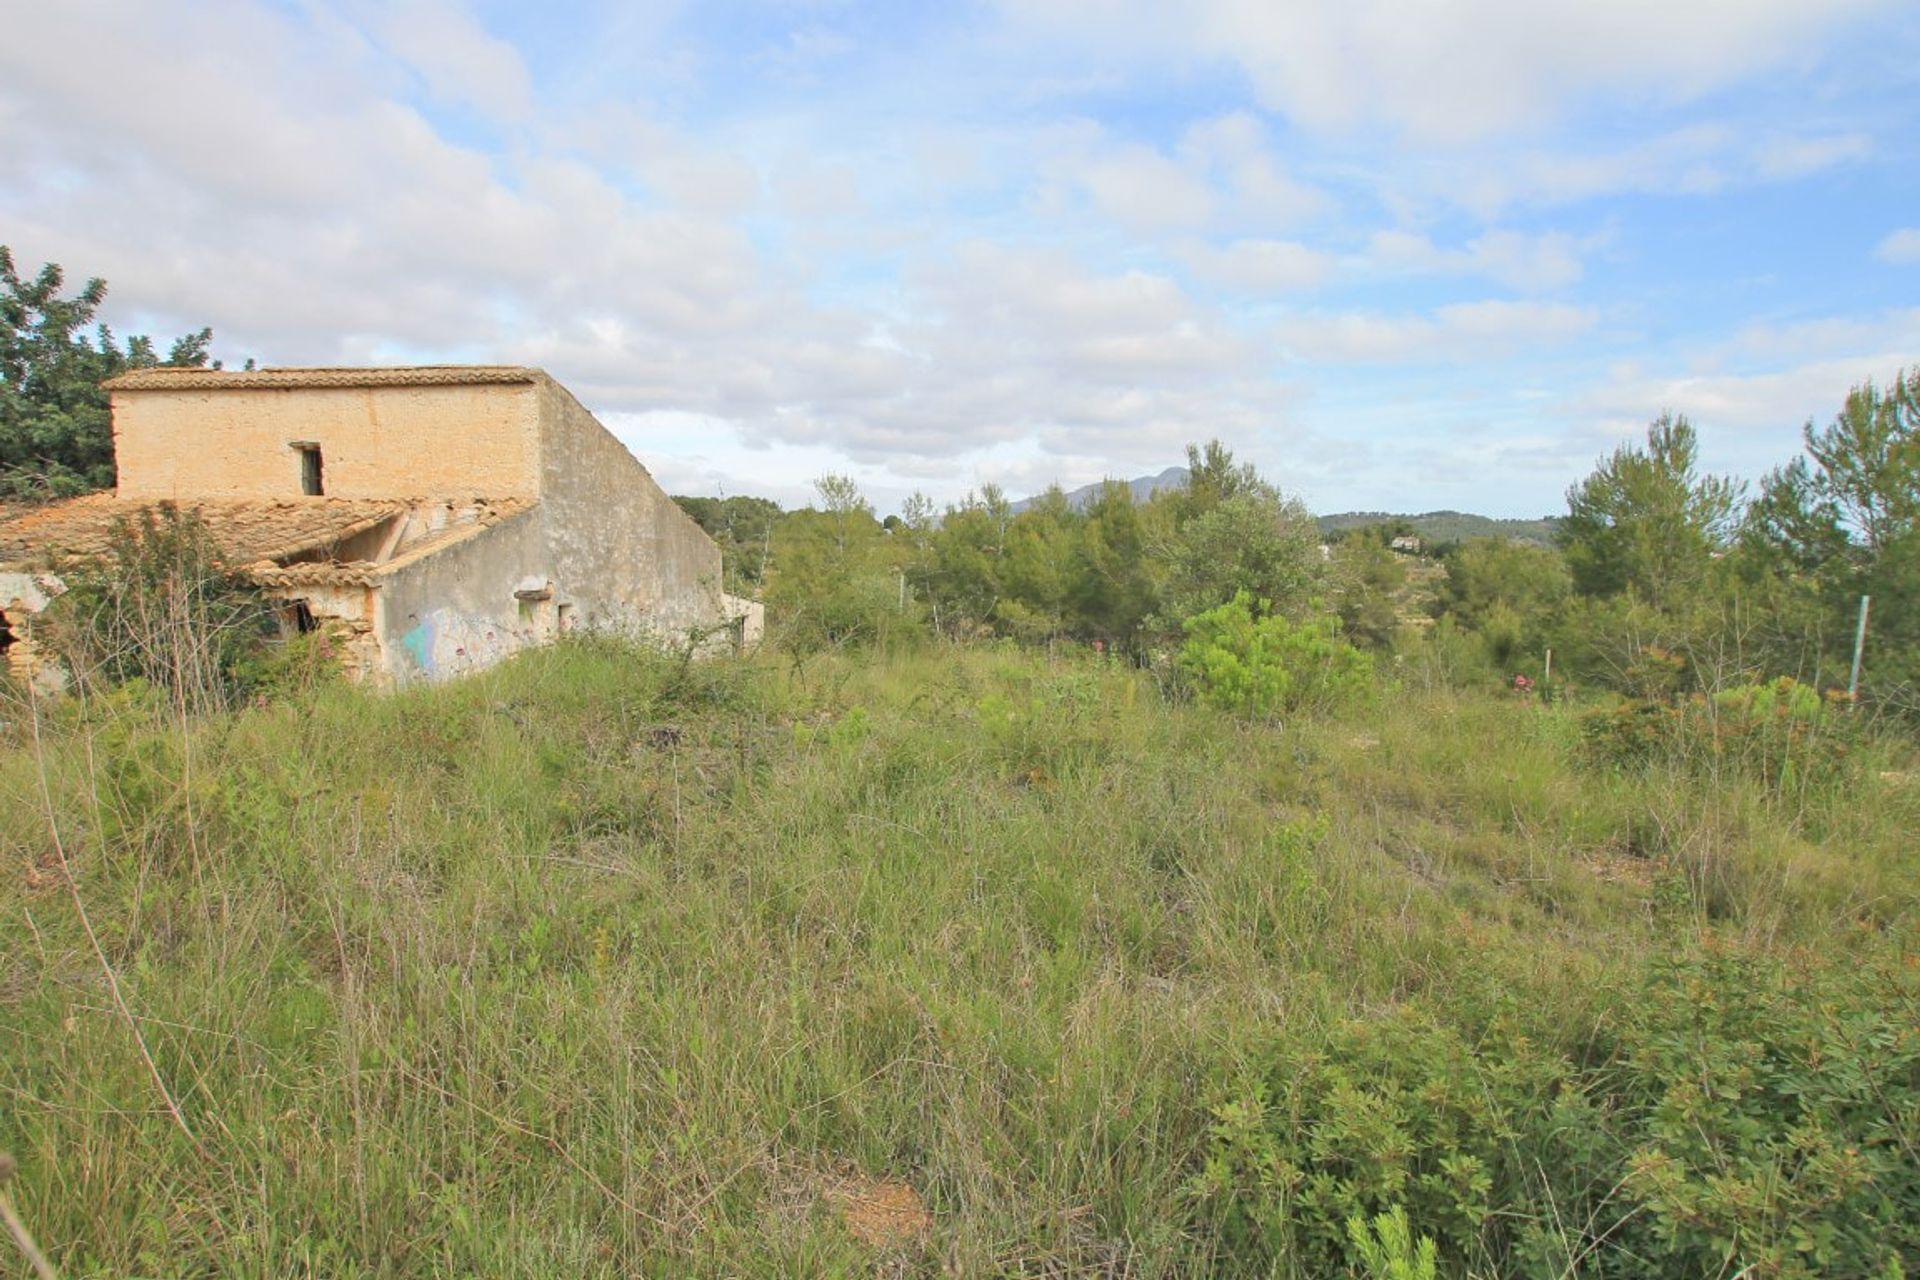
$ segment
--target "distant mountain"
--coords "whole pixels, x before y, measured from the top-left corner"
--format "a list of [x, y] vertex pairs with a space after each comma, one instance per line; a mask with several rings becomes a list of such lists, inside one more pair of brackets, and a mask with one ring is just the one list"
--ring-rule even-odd
[[[1143, 502], [1161, 490], [1185, 487], [1188, 477], [1188, 469], [1180, 466], [1171, 466], [1157, 475], [1134, 478], [1125, 482], [1137, 502]], [[1102, 481], [1080, 487], [1065, 494], [1069, 507], [1082, 511], [1096, 499], [1106, 482]], [[1012, 503], [1013, 512], [1017, 513], [1032, 507], [1038, 500], [1037, 495]]]
[[1495, 518], [1449, 510], [1410, 515], [1381, 512], [1351, 512], [1319, 516], [1318, 523], [1323, 535], [1363, 526], [1404, 520], [1428, 544], [1460, 541], [1475, 538], [1498, 538], [1539, 545], [1550, 545], [1559, 518], [1549, 516], [1536, 519]]

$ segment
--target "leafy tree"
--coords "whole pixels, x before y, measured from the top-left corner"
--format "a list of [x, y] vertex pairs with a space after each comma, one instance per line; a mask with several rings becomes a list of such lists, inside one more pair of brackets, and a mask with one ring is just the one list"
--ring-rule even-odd
[[1239, 591], [1271, 601], [1280, 612], [1293, 613], [1306, 606], [1320, 578], [1319, 534], [1312, 518], [1298, 501], [1281, 498], [1272, 488], [1257, 482], [1222, 500], [1178, 527], [1162, 551], [1167, 562], [1163, 615], [1177, 621], [1232, 599]]
[[113, 485], [115, 477], [109, 402], [100, 382], [128, 370], [159, 365], [205, 367], [209, 364], [210, 328], [176, 339], [163, 361], [148, 337], [132, 336], [122, 348], [107, 325], [98, 324], [90, 338], [85, 332], [108, 293], [105, 281], [94, 277], [73, 297], [63, 297], [64, 273], [57, 264], [47, 264], [32, 278], [20, 276], [9, 248], [0, 244], [0, 495], [36, 499], [62, 497]]
[[[1831, 425], [1817, 430], [1811, 421], [1804, 427], [1805, 454], [1767, 476], [1743, 527], [1743, 549], [1755, 583], [1769, 587], [1782, 613], [1799, 608], [1820, 614], [1817, 630], [1835, 665], [1844, 660], [1859, 596], [1873, 596], [1875, 645], [1872, 677], [1882, 686], [1920, 682], [1920, 369], [1900, 372], [1884, 390], [1869, 382], [1852, 389]], [[1802, 613], [1789, 613], [1788, 634], [1810, 628]]]
[[1087, 508], [1080, 530], [1067, 599], [1070, 629], [1077, 635], [1138, 654], [1143, 647], [1143, 626], [1158, 606], [1158, 587], [1149, 550], [1153, 542], [1149, 508], [1136, 503], [1126, 484], [1110, 480]]
[[764, 597], [778, 624], [780, 640], [797, 654], [845, 644], [886, 642], [918, 626], [917, 618], [904, 596], [890, 538], [850, 478], [830, 475], [816, 482], [823, 509], [809, 508], [787, 514], [774, 529]]
[[971, 495], [965, 503], [948, 511], [937, 538], [932, 543], [931, 592], [944, 629], [956, 635], [988, 625], [1003, 594], [1003, 570], [1008, 537], [1014, 519], [1011, 504], [997, 486], [986, 485], [978, 498]]
[[1576, 590], [1587, 596], [1608, 596], [1631, 593], [1658, 608], [1681, 607], [1709, 575], [1714, 555], [1724, 548], [1741, 498], [1740, 486], [1724, 478], [1700, 475], [1696, 470], [1698, 438], [1685, 416], [1663, 415], [1648, 428], [1646, 448], [1624, 444], [1568, 494], [1569, 513], [1556, 532]]
[[1554, 549], [1495, 538], [1477, 538], [1461, 544], [1446, 559], [1446, 577], [1437, 585], [1436, 616], [1454, 618], [1459, 624], [1481, 636], [1493, 661], [1505, 670], [1524, 655], [1529, 661], [1547, 647], [1573, 587], [1563, 556]]
[[1402, 558], [1382, 543], [1363, 536], [1349, 536], [1334, 547], [1330, 576], [1334, 586], [1333, 598], [1343, 631], [1350, 640], [1375, 648], [1390, 648], [1398, 633], [1400, 622], [1396, 598], [1407, 582], [1407, 570]]
[[1216, 438], [1203, 446], [1189, 444], [1186, 448], [1188, 476], [1184, 487], [1169, 491], [1163, 500], [1170, 504], [1177, 525], [1200, 516], [1221, 504], [1240, 497], [1276, 497], [1276, 490], [1260, 477], [1253, 465], [1236, 462], [1230, 449]]
[[1081, 520], [1068, 503], [1064, 494], [1055, 486], [1015, 518], [1008, 531], [1002, 578], [1004, 593], [995, 611], [996, 623], [1015, 636], [1029, 640], [1049, 640], [1065, 632], [1069, 598], [1071, 594]]
[[675, 495], [674, 500], [722, 549], [726, 587], [735, 593], [750, 594], [758, 590], [770, 555], [773, 529], [783, 514], [779, 505], [768, 499], [744, 496], [716, 498]]

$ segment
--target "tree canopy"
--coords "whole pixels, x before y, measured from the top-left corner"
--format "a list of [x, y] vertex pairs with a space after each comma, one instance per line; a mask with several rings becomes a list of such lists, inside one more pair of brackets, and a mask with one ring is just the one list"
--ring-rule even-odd
[[59, 264], [48, 263], [31, 277], [20, 275], [9, 247], [0, 244], [0, 496], [33, 500], [63, 497], [113, 485], [115, 478], [110, 412], [102, 381], [131, 369], [159, 366], [208, 367], [212, 331], [207, 329], [175, 339], [163, 360], [150, 337], [134, 335], [122, 344], [105, 324], [94, 319], [107, 294], [106, 281], [92, 277], [77, 293], [64, 297], [65, 277]]

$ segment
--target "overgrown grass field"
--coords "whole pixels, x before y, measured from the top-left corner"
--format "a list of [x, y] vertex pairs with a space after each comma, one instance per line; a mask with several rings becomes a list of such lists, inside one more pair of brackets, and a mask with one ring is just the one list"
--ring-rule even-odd
[[339, 687], [182, 726], [137, 693], [49, 708], [7, 702], [0, 756], [0, 1143], [21, 1165], [6, 1191], [62, 1276], [1316, 1276], [1375, 1273], [1347, 1220], [1400, 1210], [1449, 1276], [1888, 1275], [1920, 1270], [1920, 938], [1915, 912], [1920, 793], [1906, 759], [1859, 733], [1784, 773], [1701, 744], [1619, 758], [1597, 750], [1581, 713], [1429, 681], [1410, 663], [1375, 700], [1337, 714], [1252, 723], [1165, 696], [1151, 675], [1119, 663], [983, 648], [683, 665], [581, 640], [451, 686], [379, 696]]

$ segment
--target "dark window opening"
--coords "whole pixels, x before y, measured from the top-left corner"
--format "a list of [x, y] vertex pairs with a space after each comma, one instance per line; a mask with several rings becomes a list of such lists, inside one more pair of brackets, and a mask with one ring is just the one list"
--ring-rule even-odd
[[0, 654], [4, 654], [15, 642], [16, 638], [5, 613], [0, 611]]
[[316, 631], [320, 626], [306, 599], [295, 599], [284, 603], [283, 607], [278, 610], [281, 632], [283, 636], [291, 634], [306, 634]]
[[293, 447], [299, 452], [301, 461], [301, 482], [303, 495], [319, 496], [324, 493], [322, 454], [318, 443], [296, 442]]

